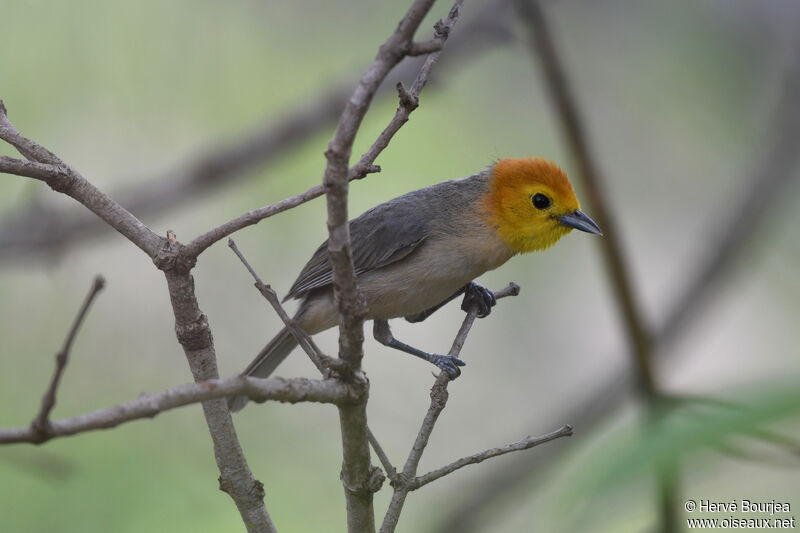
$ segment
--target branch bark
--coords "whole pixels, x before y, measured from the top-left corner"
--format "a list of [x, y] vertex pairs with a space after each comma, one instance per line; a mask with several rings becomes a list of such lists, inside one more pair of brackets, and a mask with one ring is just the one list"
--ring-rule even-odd
[[[333, 272], [334, 296], [339, 313], [339, 356], [349, 367], [349, 380], [366, 381], [360, 367], [363, 354], [363, 321], [366, 315], [366, 304], [357, 287], [353, 264], [349, 231], [347, 202], [350, 177], [355, 168], [359, 173], [372, 165], [364, 165], [366, 156], [351, 169], [349, 163], [355, 137], [377, 90], [387, 75], [412, 50], [414, 34], [432, 5], [434, 0], [416, 0], [398, 25], [395, 31], [380, 48], [375, 58], [357, 85], [342, 114], [336, 130], [325, 154], [327, 163], [323, 179], [326, 195], [329, 257]], [[348, 511], [348, 530], [352, 532], [375, 531], [373, 495], [383, 481], [380, 470], [371, 465], [368, 440], [365, 395], [364, 400], [354, 405], [339, 407], [343, 449], [342, 479]], [[443, 45], [460, 12], [462, 0], [457, 0], [445, 22], [438, 23], [436, 37]], [[379, 139], [374, 156], [387, 145], [392, 133], [385, 140]], [[438, 50], [426, 60], [427, 70], [424, 78], [439, 54]]]
[[135, 400], [72, 417], [48, 422], [46, 439], [33, 427], [24, 427], [0, 429], [0, 444], [23, 443], [40, 444], [50, 439], [69, 436], [96, 430], [113, 428], [124, 423], [145, 418], [152, 418], [163, 412], [180, 407], [210, 400], [222, 399], [241, 394], [246, 395], [254, 402], [274, 401], [286, 403], [297, 403], [304, 402], [337, 404], [357, 402], [362, 392], [357, 388], [332, 380], [311, 380], [304, 378], [285, 379], [281, 378], [260, 379], [238, 375], [234, 377], [184, 384], [161, 392], [141, 395]]
[[569, 425], [565, 425], [557, 430], [542, 436], [536, 437], [527, 437], [518, 442], [506, 445], [502, 447], [489, 449], [460, 459], [440, 468], [418, 477], [410, 484], [409, 490], [416, 490], [426, 485], [458, 470], [466, 466], [480, 463], [488, 459], [504, 455], [513, 452], [526, 450], [559, 438], [573, 435], [573, 428]]
[[[31, 160], [64, 170], [46, 182], [55, 190], [73, 197], [121, 233], [151, 257], [158, 268], [165, 272], [176, 323], [176, 333], [183, 348], [196, 381], [206, 381], [218, 378], [213, 342], [206, 318], [199, 309], [190, 272], [195, 263], [194, 258], [187, 257], [173, 234], [169, 231], [166, 239], [159, 237], [121, 206], [94, 186], [50, 151], [20, 134], [8, 119], [5, 106], [0, 100], [0, 138], [15, 147], [22, 155]], [[219, 486], [234, 499], [248, 530], [274, 532], [275, 528], [263, 502], [263, 485], [254, 479], [240, 447], [225, 400], [209, 400], [202, 404], [215, 449], [215, 458], [221, 473]]]
[[[205, 400], [202, 405], [207, 424], [213, 441], [215, 459], [220, 471], [220, 489], [229, 494], [237, 506], [248, 531], [259, 532], [272, 532], [276, 530], [264, 504], [264, 485], [255, 479], [246, 461], [225, 399]], [[196, 383], [219, 379], [214, 343], [207, 318], [200, 310], [194, 288], [194, 282], [189, 270], [178, 264], [164, 270], [166, 278], [175, 319], [175, 330]], [[178, 255], [180, 251], [180, 243], [170, 240], [166, 253]]]

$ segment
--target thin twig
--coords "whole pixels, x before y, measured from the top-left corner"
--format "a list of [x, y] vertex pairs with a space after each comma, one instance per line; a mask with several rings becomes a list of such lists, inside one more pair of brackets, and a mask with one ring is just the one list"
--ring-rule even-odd
[[325, 193], [325, 188], [321, 184], [313, 187], [302, 193], [284, 199], [278, 202], [245, 213], [197, 237], [186, 245], [186, 253], [191, 256], [196, 257], [209, 247], [220, 240], [244, 228], [258, 223], [272, 216], [298, 206], [304, 203], [321, 196]]
[[68, 436], [95, 430], [112, 428], [124, 423], [144, 418], [152, 418], [163, 412], [180, 407], [201, 402], [238, 395], [245, 395], [255, 402], [274, 401], [288, 403], [308, 402], [338, 404], [358, 401], [363, 391], [335, 380], [311, 380], [304, 378], [285, 379], [281, 378], [261, 379], [238, 375], [229, 378], [184, 384], [158, 393], [144, 394], [134, 400], [73, 417], [49, 421], [47, 433], [44, 437], [32, 427], [25, 427], [0, 429], [0, 444], [20, 443], [24, 442], [38, 444], [50, 439]]
[[94, 279], [89, 291], [77, 315], [61, 349], [57, 354], [55, 369], [49, 385], [43, 397], [41, 407], [38, 413], [31, 424], [31, 429], [45, 440], [49, 432], [49, 417], [56, 402], [56, 392], [69, 359], [69, 355], [72, 345], [93, 301], [105, 285], [105, 279], [99, 274]]
[[394, 466], [392, 465], [390, 460], [377, 439], [369, 427], [367, 429], [367, 433], [370, 444], [378, 457], [386, 472], [387, 476], [390, 480], [394, 480], [397, 476], [397, 472]]
[[557, 430], [545, 435], [537, 437], [527, 437], [518, 442], [506, 445], [499, 448], [494, 448], [462, 458], [447, 465], [416, 478], [411, 485], [410, 490], [416, 490], [425, 485], [454, 472], [459, 469], [472, 464], [476, 464], [488, 459], [517, 451], [527, 450], [531, 448], [562, 437], [573, 435], [573, 428], [569, 425], [565, 425]]
[[281, 304], [277, 295], [270, 285], [265, 284], [251, 266], [235, 243], [232, 238], [228, 238], [228, 244], [229, 246], [248, 270], [255, 280], [255, 286], [266, 300], [270, 303], [287, 328], [292, 334], [317, 368], [324, 376], [326, 369], [336, 365], [331, 358], [323, 354], [308, 334], [296, 325], [294, 321], [290, 318]]
[[[451, 380], [447, 372], [441, 370], [430, 392], [431, 402], [405, 463], [402, 473], [397, 475], [400, 479], [411, 480], [415, 479], [418, 466], [420, 461], [439, 416], [445, 407], [448, 400], [447, 386]], [[380, 529], [380, 533], [390, 533], [395, 530], [407, 496], [411, 488], [407, 483], [394, 483], [394, 492]], [[470, 307], [454, 340], [449, 355], [458, 356], [477, 316], [479, 310], [477, 302]], [[504, 288], [494, 293], [495, 298], [499, 300], [505, 297], [518, 295], [520, 291], [519, 286], [513, 282]]]
[[376, 140], [362, 156], [357, 164], [349, 172], [354, 174], [354, 169], [367, 167], [371, 166], [380, 154], [388, 145], [392, 138], [409, 119], [410, 114], [418, 107], [420, 93], [429, 80], [433, 67], [437, 63], [446, 42], [460, 14], [461, 3], [457, 1], [445, 22], [439, 21], [435, 28], [435, 36], [431, 42], [433, 51], [426, 58], [413, 83], [410, 90], [406, 90], [401, 81], [396, 85], [399, 95], [399, 105], [394, 116], [386, 127], [379, 135]]

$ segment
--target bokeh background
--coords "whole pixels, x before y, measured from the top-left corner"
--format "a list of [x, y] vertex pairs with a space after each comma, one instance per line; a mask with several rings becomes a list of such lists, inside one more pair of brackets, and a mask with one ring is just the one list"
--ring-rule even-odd
[[[107, 3], [3, 0], [0, 39], [0, 93], [17, 128], [61, 156], [101, 189], [119, 198], [157, 176], [163, 181], [199, 157], [266, 127], [336, 86], [352, 86], [407, 7], [405, 2], [125, 1]], [[660, 386], [670, 395], [713, 398], [759, 408], [753, 413], [704, 401], [678, 408], [662, 427], [642, 426], [642, 402], [632, 389], [623, 405], [601, 410], [575, 436], [459, 471], [410, 496], [398, 531], [656, 531], [660, 518], [652, 465], [680, 466], [674, 514], [684, 520], [683, 500], [776, 499], [800, 509], [797, 443], [800, 411], [791, 394], [800, 374], [800, 271], [798, 170], [792, 165], [793, 177], [770, 204], [712, 294], [655, 367]], [[645, 318], [655, 328], [716, 244], [768, 146], [775, 114], [797, 113], [798, 85], [787, 85], [787, 72], [799, 68], [800, 4], [790, 0], [561, 1], [544, 3], [597, 155]], [[3, 175], [0, 181], [0, 378], [0, 427], [26, 425], [36, 412], [58, 349], [95, 272], [109, 281], [74, 345], [54, 416], [71, 416], [191, 380], [183, 354], [176, 343], [164, 277], [141, 252], [110, 229], [87, 231], [62, 245], [43, 249], [7, 244], [26, 240], [16, 220], [31, 209], [79, 216], [84, 208], [33, 180]], [[546, 253], [520, 257], [480, 280], [496, 290], [512, 280], [522, 286], [521, 296], [501, 302], [490, 318], [477, 323], [462, 354], [468, 362], [420, 466], [422, 472], [474, 452], [575, 423], [563, 413], [581, 412], [600, 384], [629, 372], [631, 359], [597, 239], [574, 233]], [[211, 442], [198, 405], [105, 431], [56, 440], [39, 447], [20, 445], [0, 447], [0, 519], [3, 531], [238, 531], [243, 526], [229, 498], [218, 491]], [[578, 173], [519, 19], [510, 8], [468, 1], [461, 21], [420, 107], [378, 161], [384, 172], [352, 184], [352, 214], [410, 190], [476, 172], [499, 157], [537, 155], [557, 161], [573, 176]], [[338, 419], [332, 406], [251, 406], [235, 419], [253, 473], [265, 484], [267, 506], [280, 531], [344, 531]], [[187, 190], [171, 208], [143, 214], [142, 219], [157, 233], [172, 229], [183, 242], [242, 212], [305, 190], [320, 182], [329, 126], [275, 157], [203, 191]], [[239, 372], [280, 326], [224, 242], [204, 253], [194, 273], [201, 306], [209, 318], [223, 375]], [[427, 365], [379, 346], [369, 338], [364, 366], [372, 382], [369, 423], [395, 464], [403, 462], [424, 415], [433, 378]], [[326, 235], [324, 202], [319, 199], [238, 233], [235, 239], [263, 278], [283, 294], [301, 266]], [[463, 314], [454, 303], [421, 325], [394, 324], [397, 337], [429, 350], [447, 351]], [[391, 95], [377, 99], [357, 139], [355, 155], [362, 153], [391, 116], [397, 103]], [[314, 369], [299, 351], [280, 368], [281, 375], [314, 375]], [[469, 26], [480, 12], [492, 29], [489, 38]], [[388, 484], [375, 498], [378, 518], [389, 499]], [[318, 342], [329, 353], [335, 352], [335, 334], [328, 332]], [[422, 35], [450, 6], [437, 3]], [[795, 108], [785, 111], [786, 90]], [[469, 49], [472, 38], [486, 43]]]

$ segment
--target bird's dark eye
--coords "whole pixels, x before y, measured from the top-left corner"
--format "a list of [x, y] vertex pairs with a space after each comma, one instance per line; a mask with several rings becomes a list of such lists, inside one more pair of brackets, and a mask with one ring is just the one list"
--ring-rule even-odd
[[540, 209], [540, 210], [545, 209], [549, 207], [551, 203], [548, 197], [541, 193], [536, 193], [532, 198], [532, 202], [535, 208]]

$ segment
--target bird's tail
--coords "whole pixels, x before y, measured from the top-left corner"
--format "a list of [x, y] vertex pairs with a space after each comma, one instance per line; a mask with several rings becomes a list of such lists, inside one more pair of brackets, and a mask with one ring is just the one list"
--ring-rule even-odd
[[[283, 328], [261, 351], [244, 371], [243, 375], [264, 378], [268, 377], [290, 353], [298, 344], [295, 338], [287, 328]], [[242, 409], [248, 401], [248, 397], [240, 395], [229, 398], [228, 403], [230, 411], [236, 412]]]

